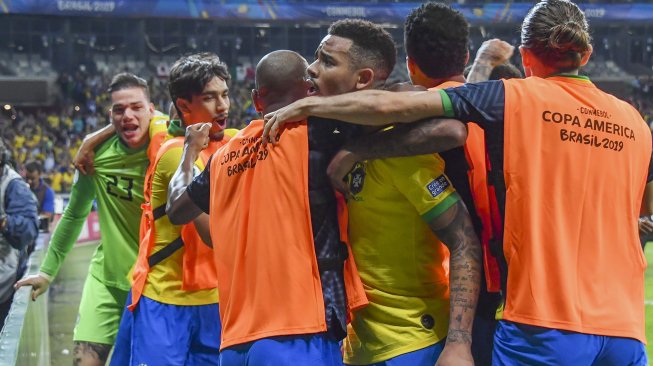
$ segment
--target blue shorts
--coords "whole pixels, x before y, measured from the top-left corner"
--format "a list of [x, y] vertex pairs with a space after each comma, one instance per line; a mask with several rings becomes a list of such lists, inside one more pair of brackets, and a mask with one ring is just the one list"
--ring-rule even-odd
[[339, 343], [324, 333], [309, 335], [283, 336], [266, 338], [225, 348], [220, 354], [220, 361], [222, 365], [237, 366], [268, 366], [291, 365], [332, 366], [342, 366], [343, 364]]
[[544, 365], [575, 366], [579, 365], [596, 366], [647, 366], [647, 358], [644, 344], [634, 339], [586, 334], [554, 329], [533, 326], [505, 321], [499, 321], [494, 340], [493, 365], [526, 365], [533, 366]]
[[441, 341], [428, 347], [400, 355], [384, 361], [372, 364], [369, 366], [431, 366], [435, 365], [445, 345], [446, 340]]
[[219, 352], [221, 332], [221, 327], [218, 304], [213, 304], [193, 306], [184, 306], [165, 304], [142, 296], [133, 313], [126, 309], [121, 322], [114, 351], [110, 366], [164, 365], [219, 365]]

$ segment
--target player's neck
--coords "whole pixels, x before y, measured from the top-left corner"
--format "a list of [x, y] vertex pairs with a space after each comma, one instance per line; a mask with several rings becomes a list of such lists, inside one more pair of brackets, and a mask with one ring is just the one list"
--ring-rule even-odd
[[456, 75], [444, 78], [425, 78], [417, 84], [429, 88], [433, 88], [438, 86], [446, 82], [450, 82], [450, 81], [463, 83], [467, 82], [464, 77], [461, 73], [460, 75]]

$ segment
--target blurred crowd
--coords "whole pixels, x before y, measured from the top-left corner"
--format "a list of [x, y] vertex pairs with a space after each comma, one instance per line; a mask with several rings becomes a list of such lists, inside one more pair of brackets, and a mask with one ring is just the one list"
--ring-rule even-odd
[[[16, 164], [19, 172], [24, 172], [24, 165], [31, 161], [38, 161], [44, 167], [44, 178], [56, 192], [69, 192], [73, 180], [74, 172], [71, 162], [84, 136], [102, 127], [108, 123], [109, 100], [106, 91], [112, 75], [123, 70], [102, 73], [80, 67], [74, 74], [62, 73], [57, 79], [60, 95], [55, 107], [41, 108], [17, 108], [5, 109], [0, 116], [0, 136], [8, 142], [12, 150], [12, 157]], [[251, 102], [250, 94], [253, 87], [253, 72], [248, 72], [252, 67], [240, 66], [235, 70], [230, 87], [231, 105], [229, 121], [230, 127], [241, 129], [258, 116]], [[151, 89], [151, 99], [157, 110], [167, 113], [170, 100], [167, 89], [167, 79], [155, 76], [146, 76]]]
[[[74, 172], [71, 162], [84, 136], [100, 128], [108, 123], [109, 100], [106, 90], [112, 75], [122, 70], [103, 72], [86, 67], [79, 67], [74, 74], [62, 73], [56, 80], [61, 93], [55, 107], [41, 108], [24, 108], [6, 110], [0, 116], [0, 134], [11, 146], [13, 159], [16, 163], [19, 172], [24, 172], [24, 164], [31, 161], [37, 161], [44, 167], [44, 179], [58, 193], [69, 192], [73, 180]], [[258, 116], [252, 104], [250, 94], [254, 85], [252, 65], [240, 65], [234, 68], [230, 87], [231, 105], [229, 123], [232, 128], [242, 128]], [[653, 80], [639, 80], [633, 88], [633, 92], [629, 100], [641, 113], [649, 125], [653, 124]], [[167, 89], [167, 81], [165, 77], [145, 75], [150, 85], [151, 99], [157, 109], [166, 113], [170, 100]]]

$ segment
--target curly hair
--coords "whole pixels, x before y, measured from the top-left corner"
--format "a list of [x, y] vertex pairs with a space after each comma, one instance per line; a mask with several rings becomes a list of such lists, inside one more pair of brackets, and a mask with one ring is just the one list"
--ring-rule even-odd
[[394, 68], [396, 61], [396, 46], [390, 34], [379, 25], [362, 19], [345, 19], [334, 22], [329, 28], [328, 34], [349, 39], [353, 42], [350, 52], [350, 58], [353, 67], [359, 68], [364, 67], [370, 67], [380, 74], [381, 79], [387, 78]]
[[442, 78], [462, 74], [467, 60], [468, 50], [469, 24], [463, 14], [442, 3], [428, 2], [413, 10], [406, 19], [404, 29], [406, 53], [419, 67], [424, 74], [431, 78]]

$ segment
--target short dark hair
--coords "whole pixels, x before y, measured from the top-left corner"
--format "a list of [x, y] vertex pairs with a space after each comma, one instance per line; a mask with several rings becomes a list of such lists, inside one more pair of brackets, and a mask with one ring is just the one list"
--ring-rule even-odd
[[512, 79], [513, 78], [522, 78], [523, 76], [520, 70], [514, 65], [510, 63], [503, 63], [505, 64], [498, 65], [493, 68], [489, 76], [488, 80]]
[[350, 52], [350, 57], [353, 66], [357, 68], [364, 67], [370, 67], [379, 73], [385, 73], [385, 77], [380, 77], [383, 79], [387, 78], [394, 68], [396, 61], [396, 46], [390, 34], [379, 25], [362, 19], [345, 19], [334, 22], [329, 28], [328, 34], [344, 38], [349, 39], [353, 42]]
[[579, 67], [583, 54], [591, 48], [591, 38], [587, 21], [584, 14], [576, 4], [566, 0], [545, 0], [538, 3], [529, 11], [522, 24], [521, 31], [521, 42], [522, 46], [529, 49], [541, 60], [548, 65], [557, 68], [559, 72], [571, 71]]
[[168, 87], [170, 96], [180, 116], [182, 115], [175, 101], [180, 98], [187, 100], [191, 100], [194, 95], [200, 95], [206, 86], [214, 77], [218, 77], [222, 79], [226, 82], [231, 78], [226, 64], [222, 62], [216, 54], [208, 52], [185, 56], [179, 59], [174, 63], [170, 70], [169, 83]]
[[39, 174], [43, 173], [43, 168], [41, 164], [39, 162], [35, 161], [30, 161], [25, 164], [25, 167], [26, 171], [31, 172], [38, 172]]
[[441, 3], [429, 2], [422, 5], [411, 12], [406, 19], [405, 23], [404, 32], [406, 53], [419, 67], [424, 74], [431, 78], [443, 78], [463, 74], [468, 54], [469, 24], [461, 12], [453, 9], [449, 6]]
[[137, 87], [142, 89], [147, 99], [150, 100], [150, 94], [148, 85], [146, 80], [135, 75], [127, 72], [123, 72], [115, 75], [112, 79], [109, 87], [107, 91], [108, 93], [112, 93], [120, 90]]

